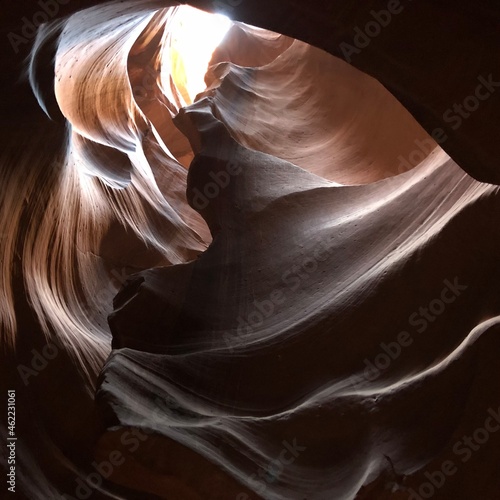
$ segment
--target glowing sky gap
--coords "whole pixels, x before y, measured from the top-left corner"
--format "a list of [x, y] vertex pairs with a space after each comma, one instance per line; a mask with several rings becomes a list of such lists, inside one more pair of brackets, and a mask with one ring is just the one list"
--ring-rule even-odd
[[208, 13], [189, 6], [180, 6], [177, 11], [174, 18], [169, 26], [171, 44], [168, 51], [168, 55], [170, 59], [170, 65], [163, 65], [163, 71], [171, 74], [176, 85], [187, 104], [192, 104], [197, 94], [204, 91], [206, 87], [204, 79], [208, 66], [214, 52], [232, 25], [232, 21], [224, 15]]

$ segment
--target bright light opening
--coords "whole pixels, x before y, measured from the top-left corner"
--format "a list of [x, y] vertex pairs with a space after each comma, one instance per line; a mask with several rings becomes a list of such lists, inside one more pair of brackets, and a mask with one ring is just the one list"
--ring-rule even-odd
[[168, 28], [170, 35], [170, 68], [164, 68], [170, 70], [174, 82], [187, 104], [191, 104], [198, 93], [203, 92], [206, 88], [204, 78], [214, 51], [232, 26], [232, 21], [224, 15], [208, 13], [189, 6], [180, 6]]

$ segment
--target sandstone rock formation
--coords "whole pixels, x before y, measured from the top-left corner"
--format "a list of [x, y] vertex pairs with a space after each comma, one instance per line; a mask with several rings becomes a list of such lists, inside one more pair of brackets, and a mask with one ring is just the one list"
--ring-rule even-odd
[[[16, 390], [16, 494], [18, 498], [231, 499], [498, 499], [500, 480], [495, 472], [500, 456], [498, 263], [500, 203], [496, 165], [499, 100], [497, 88], [498, 7], [484, 0], [474, 7], [455, 2], [365, 2], [362, 7], [346, 2], [299, 4], [294, 1], [191, 3], [212, 11], [226, 9], [235, 21], [207, 67], [206, 88], [191, 104], [182, 57], [174, 47], [173, 27], [183, 8], [173, 1], [43, 3], [47, 21], [29, 36], [31, 12], [18, 10], [9, 14], [5, 38], [11, 51], [2, 129], [6, 143], [1, 158], [1, 291], [2, 391]], [[12, 422], [0, 424], [3, 443], [7, 442]], [[23, 63], [28, 84], [18, 80]]]

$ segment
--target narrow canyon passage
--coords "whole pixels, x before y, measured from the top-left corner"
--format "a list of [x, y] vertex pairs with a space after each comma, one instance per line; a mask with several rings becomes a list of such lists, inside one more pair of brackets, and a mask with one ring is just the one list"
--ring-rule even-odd
[[[299, 7], [234, 0], [216, 5], [192, 2], [212, 13], [168, 1], [54, 2], [37, 5], [41, 13], [9, 13], [5, 39], [14, 66], [3, 113], [4, 146], [0, 157], [2, 393], [10, 397], [1, 428], [7, 481], [2, 490], [8, 498], [226, 499], [230, 500], [465, 499], [497, 500], [500, 478], [494, 473], [500, 458], [499, 300], [498, 229], [500, 202], [496, 164], [499, 101], [497, 87], [492, 23], [500, 13], [483, 2], [473, 11], [441, 1], [442, 14], [452, 32], [458, 25], [469, 34], [468, 66], [459, 62], [461, 45], [435, 47], [436, 59], [414, 56], [428, 47], [418, 34], [419, 20], [434, 13], [435, 5], [372, 2], [358, 7]], [[402, 43], [404, 26], [414, 26], [414, 46]], [[351, 19], [365, 19], [380, 26], [360, 22], [349, 39]], [[442, 68], [462, 79], [451, 86]]]

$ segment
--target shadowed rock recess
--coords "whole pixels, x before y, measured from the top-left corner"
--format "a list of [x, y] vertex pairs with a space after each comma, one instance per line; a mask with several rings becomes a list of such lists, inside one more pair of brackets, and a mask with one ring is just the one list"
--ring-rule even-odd
[[[25, 499], [238, 500], [498, 500], [500, 496], [500, 287], [500, 168], [500, 7], [496, 1], [421, 0], [361, 1], [230, 0], [190, 2], [189, 6], [166, 0], [85, 1], [41, 0], [37, 2], [2, 2], [0, 200], [0, 296], [2, 484], [0, 497]], [[189, 65], [208, 50], [208, 60], [199, 63], [206, 82], [194, 93]], [[228, 30], [212, 54], [206, 32], [213, 19]], [[198, 45], [189, 54], [180, 41], [191, 17], [202, 20], [187, 38]]]

